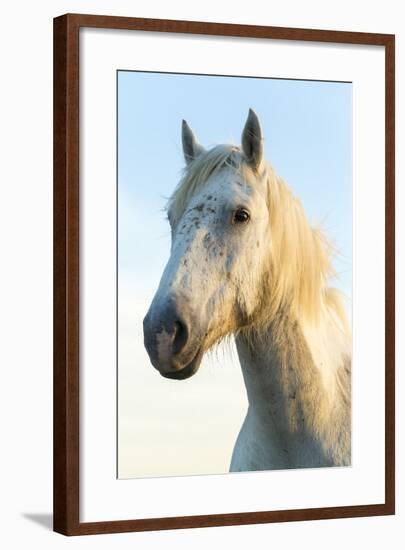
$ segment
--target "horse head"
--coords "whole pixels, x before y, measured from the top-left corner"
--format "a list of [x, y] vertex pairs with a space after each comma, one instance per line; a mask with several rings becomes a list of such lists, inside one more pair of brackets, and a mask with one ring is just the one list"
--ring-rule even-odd
[[172, 232], [171, 254], [144, 322], [144, 342], [153, 366], [165, 377], [177, 379], [189, 378], [198, 370], [204, 353], [224, 337], [249, 324], [260, 299], [260, 283], [266, 264], [266, 257], [269, 241], [269, 219], [262, 134], [257, 114], [250, 110], [242, 135], [242, 146], [220, 145], [208, 151], [201, 146], [187, 123], [183, 120], [182, 129], [183, 150], [186, 162], [184, 175], [168, 203], [168, 217]]

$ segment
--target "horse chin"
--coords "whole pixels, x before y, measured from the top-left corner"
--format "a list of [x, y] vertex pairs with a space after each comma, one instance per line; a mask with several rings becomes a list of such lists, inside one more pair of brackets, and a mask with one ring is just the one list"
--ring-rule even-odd
[[202, 348], [200, 348], [190, 363], [182, 368], [175, 371], [169, 372], [159, 372], [163, 377], [176, 380], [184, 380], [189, 378], [195, 374], [198, 370], [200, 366], [204, 352]]

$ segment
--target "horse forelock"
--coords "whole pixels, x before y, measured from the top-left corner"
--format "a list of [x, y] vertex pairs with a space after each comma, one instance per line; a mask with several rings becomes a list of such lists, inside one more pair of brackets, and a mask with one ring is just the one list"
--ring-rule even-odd
[[218, 145], [213, 148], [204, 152], [197, 157], [184, 168], [181, 179], [167, 203], [166, 208], [174, 224], [179, 221], [186, 209], [188, 204], [193, 196], [205, 185], [209, 178], [222, 168], [227, 167], [232, 168], [235, 172], [240, 171], [245, 163], [243, 154], [239, 147], [232, 145]]

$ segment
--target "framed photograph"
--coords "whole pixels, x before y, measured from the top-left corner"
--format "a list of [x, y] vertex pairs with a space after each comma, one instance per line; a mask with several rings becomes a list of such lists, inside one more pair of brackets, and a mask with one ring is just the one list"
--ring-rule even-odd
[[70, 14], [54, 19], [54, 530], [73, 535], [321, 519], [394, 514], [394, 35]]

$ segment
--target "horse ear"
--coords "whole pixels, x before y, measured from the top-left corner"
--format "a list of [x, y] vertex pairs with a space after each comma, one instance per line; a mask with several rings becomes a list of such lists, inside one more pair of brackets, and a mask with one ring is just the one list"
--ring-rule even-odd
[[185, 120], [182, 120], [182, 139], [183, 151], [186, 162], [188, 164], [197, 157], [203, 152], [204, 152], [204, 148], [200, 145], [193, 132]]
[[262, 133], [258, 117], [252, 109], [249, 109], [249, 113], [242, 135], [242, 148], [249, 164], [256, 170], [259, 166], [263, 157], [263, 142]]

